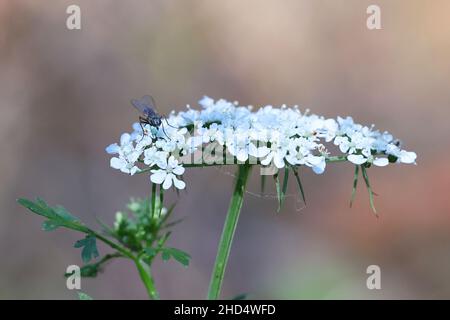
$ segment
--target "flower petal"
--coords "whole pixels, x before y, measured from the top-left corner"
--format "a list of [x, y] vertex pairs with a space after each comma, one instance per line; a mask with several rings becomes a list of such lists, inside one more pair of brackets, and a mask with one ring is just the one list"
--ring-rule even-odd
[[316, 174], [320, 174], [324, 173], [326, 165], [325, 157], [324, 159], [322, 156], [322, 161], [318, 164], [312, 167], [312, 169]]
[[174, 156], [170, 156], [168, 160], [168, 167], [170, 168], [174, 168], [178, 165], [178, 161], [176, 160]]
[[400, 160], [402, 163], [409, 164], [415, 163], [417, 156], [415, 152], [409, 152], [402, 150], [400, 156]]
[[166, 171], [162, 170], [152, 170], [152, 174], [153, 173], [150, 178], [150, 179], [153, 183], [160, 184], [164, 181], [165, 181], [167, 175]]
[[264, 165], [269, 165], [271, 162], [273, 157], [273, 153], [269, 153], [266, 158], [261, 161], [261, 164]]
[[185, 188], [186, 185], [185, 182], [179, 179], [177, 179], [174, 175], [173, 180], [174, 184], [176, 188], [181, 190]]
[[105, 149], [108, 154], [115, 154], [119, 153], [120, 149], [120, 147], [116, 144], [118, 143], [115, 143], [110, 145]]
[[324, 161], [324, 157], [323, 156], [319, 156], [309, 155], [307, 157], [307, 161], [310, 165], [314, 166], [321, 165], [322, 161]]
[[248, 159], [248, 154], [246, 149], [238, 149], [238, 151], [236, 155], [237, 160], [244, 162], [245, 161]]
[[360, 165], [366, 162], [367, 160], [364, 156], [360, 155], [350, 155], [346, 158], [351, 162], [357, 165]]
[[255, 156], [259, 158], [261, 158], [267, 156], [269, 154], [270, 150], [267, 146], [260, 146], [262, 147], [258, 147], [256, 151], [256, 155]]
[[129, 143], [130, 143], [131, 139], [131, 135], [127, 133], [123, 133], [125, 134], [122, 134], [120, 138], [120, 142], [121, 146], [123, 146]]
[[169, 189], [172, 185], [172, 181], [174, 177], [175, 179], [175, 176], [173, 174], [169, 173], [168, 175], [167, 173], [166, 180], [165, 178], [164, 182], [162, 186], [164, 187], [162, 188], [166, 190]]
[[389, 160], [386, 158], [376, 158], [375, 160], [374, 158], [373, 164], [377, 166], [383, 167], [388, 165], [389, 164]]
[[172, 172], [177, 175], [181, 175], [185, 172], [185, 168], [179, 165], [173, 169]]
[[284, 158], [281, 154], [276, 154], [274, 157], [274, 165], [279, 169], [284, 168], [285, 165]]
[[140, 170], [139, 169], [137, 166], [133, 166], [130, 170], [130, 175], [133, 175]]
[[126, 166], [126, 162], [122, 159], [116, 157], [112, 157], [110, 161], [110, 166], [115, 169], [120, 169], [125, 166]]

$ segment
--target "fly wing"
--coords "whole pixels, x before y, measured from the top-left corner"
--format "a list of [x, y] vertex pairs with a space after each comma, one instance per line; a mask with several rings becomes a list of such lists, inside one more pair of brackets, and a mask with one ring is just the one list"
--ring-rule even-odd
[[154, 111], [155, 105], [154, 101], [152, 97], [148, 95], [144, 95], [141, 99], [132, 99], [131, 102], [133, 106], [143, 114], [148, 117], [150, 117], [156, 114], [155, 109]]
[[140, 99], [133, 99], [132, 98], [131, 103], [140, 113], [145, 114], [146, 112], [147, 107], [144, 105]]

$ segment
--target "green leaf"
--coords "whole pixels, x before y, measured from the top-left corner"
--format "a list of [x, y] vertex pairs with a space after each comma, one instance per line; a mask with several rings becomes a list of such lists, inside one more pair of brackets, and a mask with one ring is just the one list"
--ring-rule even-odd
[[27, 208], [31, 211], [35, 213], [45, 217], [49, 217], [51, 213], [49, 212], [49, 208], [45, 202], [39, 198], [36, 199], [36, 203], [30, 200], [22, 198], [21, 198], [17, 200], [18, 203]]
[[186, 267], [189, 265], [190, 259], [191, 258], [189, 254], [181, 250], [174, 248], [165, 248], [171, 251], [170, 252], [170, 253], [173, 258], [181, 264]]
[[42, 223], [42, 230], [45, 231], [52, 231], [56, 229], [62, 225], [54, 221], [47, 220]]
[[84, 239], [78, 240], [74, 245], [75, 248], [82, 248], [81, 256], [84, 263], [88, 263], [90, 260], [99, 256], [99, 253], [96, 244], [96, 237], [92, 235], [87, 235]]
[[163, 250], [162, 253], [162, 257], [163, 261], [168, 261], [171, 257], [170, 253], [167, 251]]
[[78, 294], [79, 300], [93, 300], [93, 298], [87, 294], [79, 291], [77, 292]]
[[21, 198], [16, 201], [21, 205], [33, 212], [48, 219], [42, 225], [42, 229], [45, 231], [51, 231], [56, 229], [59, 227], [63, 227], [74, 230], [82, 232], [87, 232], [90, 230], [85, 226], [75, 217], [68, 212], [64, 207], [60, 206], [50, 207], [43, 199], [37, 198], [35, 202], [22, 198]]
[[306, 206], [306, 201], [304, 191], [299, 174], [297, 170], [293, 167], [292, 168], [292, 169], [296, 178], [297, 183], [303, 200]]
[[161, 248], [163, 262], [164, 261], [168, 261], [171, 257], [181, 264], [186, 267], [189, 265], [190, 259], [191, 258], [189, 254], [181, 250], [174, 248], [171, 247]]
[[53, 209], [54, 211], [58, 216], [63, 218], [64, 220], [72, 222], [79, 222], [79, 220], [68, 212], [64, 207], [60, 206], [55, 206]]
[[355, 165], [354, 177], [353, 186], [351, 197], [350, 204], [350, 208], [351, 208], [355, 197], [358, 181], [359, 170], [359, 166], [357, 165]]
[[370, 185], [369, 179], [366, 168], [365, 168], [363, 164], [361, 167], [362, 174], [365, 181], [369, 196], [370, 205], [374, 213], [377, 215], [377, 212], [374, 205], [374, 194]]

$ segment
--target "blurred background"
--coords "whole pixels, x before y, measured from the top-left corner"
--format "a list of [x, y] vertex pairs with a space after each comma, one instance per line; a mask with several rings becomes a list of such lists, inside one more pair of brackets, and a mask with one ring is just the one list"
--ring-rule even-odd
[[[63, 274], [69, 264], [82, 264], [79, 250], [71, 246], [81, 235], [65, 230], [45, 233], [40, 230], [42, 219], [17, 205], [16, 198], [41, 196], [51, 204], [61, 204], [94, 227], [96, 216], [111, 223], [117, 210], [121, 210], [130, 196], [144, 197], [151, 191], [147, 175], [130, 177], [110, 168], [104, 148], [129, 129], [138, 116], [128, 100], [149, 93], [156, 98], [160, 113], [183, 109], [187, 103], [193, 105], [204, 95], [250, 104], [296, 104], [328, 117], [352, 115], [356, 121], [390, 131], [405, 142], [405, 148], [418, 153], [418, 166], [397, 165], [369, 170], [380, 218], [372, 214], [366, 190], [361, 184], [352, 210], [348, 205], [352, 187], [353, 167], [345, 163], [330, 165], [322, 177], [306, 171], [303, 179], [308, 205], [299, 204], [296, 186], [293, 180], [285, 208], [276, 215], [277, 200], [246, 196], [225, 279], [223, 298], [249, 292], [251, 298], [297, 299], [302, 298], [375, 299], [450, 298], [450, 180], [449, 159], [450, 113], [450, 2], [445, 0], [425, 1], [402, 0], [256, 1], [179, 1], [35, 1], [0, 1], [0, 175], [0, 299], [76, 299], [75, 292], [67, 290]], [[215, 168], [187, 170], [188, 190], [178, 197], [170, 193], [168, 203], [177, 201], [175, 216], [188, 218], [175, 229], [170, 244], [191, 253], [191, 265], [186, 269], [175, 263], [157, 263], [153, 274], [163, 299], [201, 299], [205, 296], [232, 187], [233, 177]], [[82, 281], [82, 290], [97, 299], [146, 299], [146, 293], [131, 262], [116, 260], [96, 279]], [[381, 6], [382, 31], [366, 29], [366, 9], [371, 3]], [[66, 7], [72, 4], [80, 5], [82, 30], [69, 31], [66, 27]], [[381, 290], [366, 289], [366, 267], [373, 264], [381, 266]], [[250, 190], [259, 191], [259, 183], [254, 173]]]

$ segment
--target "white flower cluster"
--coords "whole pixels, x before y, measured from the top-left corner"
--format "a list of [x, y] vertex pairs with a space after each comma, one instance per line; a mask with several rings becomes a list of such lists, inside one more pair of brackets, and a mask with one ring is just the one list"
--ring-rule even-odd
[[[208, 146], [218, 146], [240, 162], [246, 162], [279, 168], [302, 165], [310, 167], [316, 174], [324, 173], [327, 161], [337, 156], [345, 158], [356, 165], [368, 165], [385, 166], [390, 162], [415, 163], [417, 154], [400, 149], [400, 142], [387, 132], [381, 133], [373, 128], [354, 123], [352, 117], [331, 119], [300, 112], [297, 106], [290, 108], [284, 106], [277, 108], [266, 106], [252, 113], [252, 107], [246, 107], [224, 100], [215, 101], [207, 96], [199, 101], [202, 110], [195, 110], [188, 107], [186, 111], [173, 113], [162, 121], [162, 125], [158, 128], [135, 123], [131, 134], [126, 133], [121, 136], [120, 145], [112, 144], [106, 148], [106, 152], [117, 155], [111, 159], [111, 167], [132, 175], [142, 170], [137, 164], [145, 165], [147, 170], [151, 170], [151, 181], [167, 189], [173, 186], [179, 189], [185, 189], [185, 184], [180, 178], [185, 170], [184, 166], [192, 159], [191, 155], [199, 151], [204, 153]], [[335, 146], [344, 154], [331, 156], [325, 145]]]

